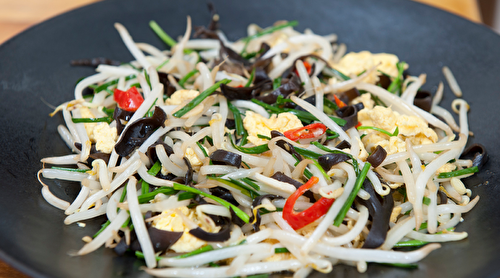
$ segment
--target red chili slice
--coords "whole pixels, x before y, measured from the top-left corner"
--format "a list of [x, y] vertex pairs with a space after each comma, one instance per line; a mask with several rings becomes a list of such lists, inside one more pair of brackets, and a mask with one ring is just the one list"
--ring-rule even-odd
[[335, 95], [334, 94], [335, 103], [337, 104], [338, 108], [341, 108], [346, 106], [346, 104], [342, 101]]
[[[307, 71], [308, 75], [312, 74], [311, 73], [312, 67], [312, 65], [307, 62], [304, 61], [303, 63]], [[299, 74], [297, 70], [295, 70], [296, 75], [299, 76]]]
[[318, 219], [322, 216], [326, 214], [335, 200], [336, 199], [331, 199], [322, 197], [311, 206], [307, 209], [299, 213], [294, 212], [293, 208], [298, 198], [302, 195], [314, 185], [318, 182], [318, 178], [313, 176], [309, 181], [297, 189], [287, 200], [283, 209], [283, 218], [289, 223], [291, 227], [295, 230], [299, 229], [313, 222]]
[[135, 87], [132, 87], [126, 91], [124, 91], [117, 89], [114, 90], [114, 94], [113, 98], [117, 103], [120, 108], [127, 111], [134, 112], [138, 109], [143, 102], [144, 100], [142, 96]]
[[322, 135], [326, 132], [327, 128], [324, 124], [320, 123], [315, 123], [313, 124], [307, 125], [307, 126], [289, 130], [284, 132], [284, 136], [288, 138], [293, 141], [296, 141], [300, 139], [305, 139], [318, 137]]

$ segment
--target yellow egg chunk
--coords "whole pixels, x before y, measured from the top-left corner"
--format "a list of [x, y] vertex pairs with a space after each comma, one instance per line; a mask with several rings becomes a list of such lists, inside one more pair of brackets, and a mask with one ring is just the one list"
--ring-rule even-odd
[[[82, 118], [95, 118], [95, 116], [88, 107], [81, 107], [79, 110]], [[88, 136], [90, 140], [93, 140], [93, 131], [94, 127], [98, 124], [94, 123], [84, 123], [84, 126], [86, 130]]]
[[[169, 248], [178, 253], [190, 252], [199, 248], [207, 244], [207, 242], [199, 239], [193, 236], [189, 232], [189, 228], [184, 222], [182, 217], [175, 212], [170, 211], [172, 210], [168, 210], [163, 212], [162, 212], [161, 216], [153, 221], [153, 227], [163, 230], [167, 231], [178, 232], [184, 232], [180, 239], [173, 245]], [[183, 214], [195, 223], [205, 231], [214, 233], [219, 231], [221, 227], [216, 227], [215, 231], [207, 231], [202, 225], [200, 221], [197, 217], [195, 211], [184, 206], [176, 209]]]
[[396, 66], [399, 61], [398, 57], [393, 54], [382, 53], [374, 54], [368, 51], [362, 51], [358, 53], [352, 52], [345, 55], [338, 63], [333, 65], [333, 67], [348, 76], [355, 76], [360, 74], [365, 71], [370, 69], [376, 65], [378, 65], [376, 70], [363, 80], [365, 82], [374, 84], [379, 80], [378, 76], [381, 74], [377, 71], [380, 71], [392, 77], [398, 76], [398, 70]]
[[246, 111], [245, 117], [243, 121], [244, 127], [247, 130], [248, 134], [247, 140], [256, 145], [266, 144], [268, 140], [258, 138], [258, 134], [270, 137], [271, 130], [276, 130], [282, 133], [288, 130], [296, 128], [303, 127], [302, 122], [294, 114], [286, 112], [287, 113], [274, 114], [268, 119], [264, 117], [257, 113], [250, 111]]
[[106, 123], [100, 123], [94, 127], [92, 134], [93, 134], [93, 139], [96, 144], [96, 150], [100, 151], [104, 153], [111, 153], [115, 145], [118, 138], [117, 129], [116, 127], [111, 127]]
[[[193, 167], [197, 166], [201, 166], [204, 164], [196, 154], [194, 150], [190, 147], [187, 147], [185, 152], [185, 156], [189, 159], [190, 162]], [[206, 148], [202, 146], [205, 150], [206, 150]]]
[[439, 168], [436, 172], [436, 174], [447, 172], [450, 172], [456, 170], [456, 168], [457, 168], [455, 164], [449, 163], [447, 163], [445, 164]]
[[406, 151], [406, 145], [405, 140], [408, 138], [413, 145], [418, 145], [436, 143], [438, 139], [437, 135], [428, 125], [423, 119], [413, 116], [401, 115], [390, 108], [380, 106], [376, 106], [371, 109], [365, 108], [358, 112], [358, 119], [363, 126], [370, 126], [382, 129], [390, 133], [394, 133], [397, 126], [398, 130], [398, 136], [389, 136], [383, 133], [369, 129], [362, 130], [362, 134], [366, 134], [362, 139], [363, 144], [368, 152], [373, 152], [378, 144], [385, 149], [389, 155], [392, 154]]
[[168, 105], [178, 105], [187, 100], [191, 100], [193, 99], [200, 94], [200, 92], [195, 90], [179, 90], [175, 92], [170, 96], [170, 98], [165, 99], [165, 104]]

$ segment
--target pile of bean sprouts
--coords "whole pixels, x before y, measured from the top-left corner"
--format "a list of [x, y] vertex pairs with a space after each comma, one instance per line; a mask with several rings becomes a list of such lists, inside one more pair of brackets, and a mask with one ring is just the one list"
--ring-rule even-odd
[[[75, 86], [74, 99], [59, 106], [56, 111], [62, 113], [65, 124], [58, 127], [59, 133], [73, 153], [68, 155], [41, 159], [45, 167], [38, 173], [45, 201], [67, 214], [63, 224], [69, 225], [105, 215], [110, 222], [95, 238], [85, 237], [86, 242], [76, 255], [84, 255], [104, 246], [114, 248], [123, 236], [130, 237], [132, 223], [143, 253], [147, 273], [162, 277], [232, 277], [286, 271], [294, 271], [294, 277], [305, 277], [314, 270], [328, 274], [336, 264], [353, 265], [361, 272], [367, 271], [367, 263], [409, 264], [418, 262], [444, 242], [461, 240], [467, 237], [467, 232], [454, 232], [452, 228], [462, 221], [462, 214], [472, 210], [480, 197], [471, 198], [471, 193], [460, 180], [472, 174], [449, 178], [438, 178], [436, 171], [449, 161], [459, 169], [472, 167], [472, 160], [460, 159], [470, 133], [467, 121], [468, 103], [458, 98], [453, 105], [459, 116], [459, 124], [455, 123], [452, 114], [438, 105], [443, 95], [443, 84], [436, 91], [430, 114], [412, 104], [418, 90], [425, 81], [425, 75], [407, 77], [400, 97], [379, 86], [362, 82], [364, 78], [373, 72], [373, 68], [358, 76], [334, 82], [320, 82], [320, 74], [345, 54], [346, 46], [337, 42], [336, 35], [317, 35], [310, 30], [300, 33], [289, 26], [273, 32], [254, 36], [263, 30], [255, 24], [248, 26], [248, 35], [252, 40], [229, 41], [221, 30], [216, 32], [220, 39], [191, 39], [191, 21], [188, 16], [186, 32], [170, 50], [161, 50], [149, 44], [135, 42], [124, 26], [116, 22], [115, 28], [135, 60], [119, 66], [100, 64], [94, 75], [84, 78]], [[269, 151], [262, 154], [246, 154], [234, 147], [230, 140], [235, 140], [234, 131], [225, 127], [226, 121], [235, 117], [228, 107], [231, 103], [244, 115], [248, 109], [269, 119], [270, 112], [250, 100], [228, 100], [222, 93], [213, 94], [184, 116], [178, 118], [171, 115], [187, 104], [165, 105], [165, 87], [159, 80], [158, 72], [168, 73], [170, 83], [178, 90], [186, 89], [204, 91], [223, 79], [231, 80], [228, 86], [237, 87], [251, 82], [249, 71], [240, 74], [219, 70], [226, 57], [219, 57], [221, 43], [238, 53], [258, 51], [262, 42], [271, 42], [272, 47], [261, 58], [272, 58], [267, 74], [272, 79], [278, 78], [288, 68], [295, 65], [305, 92], [300, 95], [292, 94], [289, 99], [338, 135], [337, 139], [314, 138], [333, 151], [341, 140], [350, 143], [351, 148], [341, 150], [351, 155], [362, 168], [366, 162], [360, 158], [360, 132], [355, 128], [344, 130], [324, 112], [324, 98], [355, 88], [367, 92], [401, 114], [420, 117], [435, 130], [439, 138], [436, 143], [415, 146], [406, 140], [406, 151], [388, 155], [379, 167], [369, 169], [366, 176], [379, 196], [398, 193], [389, 186], [399, 182], [408, 199], [395, 199], [393, 215], [384, 243], [376, 249], [361, 248], [371, 226], [371, 219], [366, 207], [356, 201], [349, 209], [341, 225], [331, 225], [353, 190], [357, 175], [352, 163], [342, 162], [331, 168], [335, 175], [326, 178], [311, 160], [298, 164], [290, 153], [276, 145], [278, 139], [268, 140]], [[242, 211], [253, 217], [252, 199], [238, 190], [207, 178], [213, 174], [224, 180], [249, 178], [259, 185], [258, 193], [279, 195], [284, 199], [263, 199], [261, 208], [269, 212], [262, 215], [260, 230], [256, 233], [249, 222], [241, 227], [232, 223], [230, 239], [224, 242], [207, 242], [214, 250], [184, 258], [173, 258], [173, 250], [155, 255], [144, 218], [147, 211], [152, 211], [153, 215], [190, 204], [190, 200], [179, 201], [177, 197], [182, 191], [170, 196], [158, 195], [152, 203], [139, 204], [137, 196], [142, 194], [137, 181], [137, 175], [153, 188], [174, 186], [174, 182], [148, 174], [151, 164], [144, 154], [158, 140], [172, 147], [174, 153], [168, 157], [162, 144], [155, 147], [163, 168], [177, 176], [183, 177], [188, 171], [183, 159], [189, 147], [204, 164], [193, 173], [193, 187], [209, 194], [209, 188], [220, 186], [230, 191]], [[87, 107], [98, 117], [107, 117], [102, 108], [115, 108], [116, 104], [110, 92], [114, 88], [125, 91], [138, 82], [144, 101], [126, 124], [125, 128], [143, 117], [157, 106], [168, 115], [163, 127], [158, 128], [128, 156], [121, 158], [113, 148], [108, 163], [99, 158], [87, 165], [92, 145], [83, 123], [74, 123], [72, 118], [82, 118], [81, 109]], [[324, 192], [337, 192], [334, 202], [326, 214], [308, 226], [314, 228], [307, 234], [294, 230], [284, 218], [282, 210], [287, 198], [297, 189], [292, 185], [269, 177], [279, 171], [302, 183], [308, 181], [303, 172], [308, 171], [320, 180], [311, 190], [317, 196], [329, 196]], [[54, 179], [80, 182], [81, 190], [71, 203], [55, 196], [43, 180]], [[206, 156], [220, 149], [241, 155], [242, 167], [212, 165]], [[197, 205], [202, 213], [230, 217], [230, 211], [220, 204], [204, 198], [209, 203]], [[94, 95], [91, 101], [81, 92], [91, 85], [101, 85], [114, 80], [118, 81], [113, 86]], [[290, 144], [322, 155], [329, 153], [308, 141], [295, 141], [278, 137]], [[394, 245], [414, 239], [429, 243], [414, 251], [399, 251]], [[312, 74], [308, 73], [300, 57], [313, 54], [317, 56]], [[275, 254], [276, 248], [286, 248], [291, 255], [278, 261], [265, 261]], [[313, 204], [300, 197], [295, 206], [296, 211], [304, 210]], [[197, 73], [181, 87], [177, 81], [196, 69]], [[72, 165], [76, 169], [88, 169], [78, 172], [52, 168], [59, 165]], [[438, 191], [446, 192], [447, 203], [438, 202]], [[365, 200], [371, 196], [361, 188], [356, 196]], [[309, 96], [316, 96], [314, 104], [304, 101]], [[221, 267], [209, 267], [210, 263], [218, 263]], [[125, 200], [119, 202], [125, 189]], [[244, 147], [253, 147], [251, 142]]]

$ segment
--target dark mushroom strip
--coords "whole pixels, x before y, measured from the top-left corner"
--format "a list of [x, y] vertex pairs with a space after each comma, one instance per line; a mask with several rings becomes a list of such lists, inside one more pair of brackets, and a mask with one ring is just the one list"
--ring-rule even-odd
[[239, 204], [234, 198], [230, 191], [224, 188], [218, 186], [209, 189], [210, 193], [215, 196], [221, 198], [230, 203], [236, 206], [239, 206]]
[[289, 95], [294, 92], [299, 92], [302, 88], [302, 86], [299, 78], [293, 73], [291, 78], [282, 80], [281, 86], [266, 95], [258, 96], [257, 99], [264, 102], [268, 104], [274, 104], [278, 98], [279, 94], [280, 95], [285, 98]]
[[[286, 175], [281, 172], [276, 172], [270, 177], [272, 178], [282, 182], [288, 183], [294, 185], [297, 189], [304, 184], [300, 183], [302, 182], [297, 181], [290, 177]], [[302, 195], [304, 196], [308, 198], [309, 198], [310, 202], [315, 202], [315, 200], [314, 196], [312, 192], [308, 190]]]
[[447, 204], [448, 200], [447, 194], [440, 190], [438, 190], [439, 203], [437, 204]]
[[237, 216], [232, 207], [229, 208], [229, 209], [231, 217], [231, 222], [236, 225], [240, 227], [241, 227], [246, 224], [242, 219]]
[[102, 64], [110, 65], [115, 66], [120, 66], [122, 63], [119, 61], [117, 61], [101, 57], [97, 57], [99, 58], [85, 59], [73, 60], [70, 62], [72, 66], [85, 66], [96, 67]]
[[336, 145], [335, 148], [343, 150], [341, 149], [344, 149], [349, 148], [350, 150], [351, 146], [350, 143], [344, 140], [343, 141]]
[[347, 104], [349, 103], [356, 98], [360, 96], [360, 92], [355, 88], [353, 88], [351, 89], [343, 92], [337, 95], [338, 98], [342, 101]]
[[191, 185], [193, 182], [193, 174], [194, 172], [191, 164], [188, 158], [187, 157], [183, 157], [183, 159], [185, 163], [188, 168], [188, 171], [186, 172], [185, 179], [185, 185]]
[[[304, 160], [303, 159], [303, 158], [295, 149], [293, 145], [284, 140], [279, 140], [275, 142], [277, 146], [283, 149], [289, 153], [293, 156], [294, 156], [300, 161]], [[271, 138], [280, 137], [278, 136], [284, 137], [284, 135], [278, 131], [274, 130], [272, 130], [271, 133]]]
[[341, 128], [345, 131], [357, 125], [358, 123], [358, 118], [357, 114], [358, 110], [356, 106], [348, 105], [350, 106], [345, 106], [336, 110], [337, 115], [341, 118], [346, 120], [346, 124]]
[[117, 106], [114, 111], [113, 115], [113, 119], [116, 121], [117, 132], [119, 136], [122, 132], [125, 126], [122, 122], [122, 121], [127, 122], [129, 121], [132, 116], [133, 116], [134, 112], [127, 111]]
[[378, 76], [379, 78], [379, 82], [378, 80], [377, 85], [387, 90], [390, 85], [392, 82], [389, 76], [383, 74]]
[[[169, 248], [178, 241], [183, 234], [183, 232], [176, 232], [161, 230], [150, 226], [147, 230], [153, 246], [155, 252], [159, 252], [167, 250]], [[133, 242], [131, 240], [130, 249], [134, 251], [142, 251], [139, 241], [136, 238]]]
[[230, 225], [225, 225], [221, 230], [220, 232], [216, 233], [211, 233], [207, 232], [199, 227], [194, 229], [192, 229], [188, 232], [192, 235], [204, 241], [211, 242], [222, 242], [228, 240], [230, 237]]
[[460, 158], [465, 159], [472, 159], [472, 167], [476, 166], [480, 169], [488, 162], [489, 158], [489, 156], [487, 152], [485, 147], [481, 144], [475, 143], [465, 149]]
[[[85, 164], [91, 168], [93, 167], [91, 167], [93, 160], [100, 159], [104, 160], [106, 164], [109, 162], [110, 154], [104, 153], [96, 149], [96, 145], [94, 142], [92, 145], [91, 143], [91, 148], [89, 158]], [[81, 143], [76, 142], [75, 144], [75, 148], [81, 151], [82, 146]]]
[[[169, 96], [169, 97], [176, 91], [176, 87], [173, 85], [171, 83], [168, 77], [169, 75], [169, 74], [162, 72], [158, 72], [159, 82], [164, 85], [164, 89], [165, 95]], [[179, 79], [174, 76], [175, 81], [179, 81]]]
[[325, 154], [321, 156], [318, 158], [318, 162], [322, 168], [326, 171], [329, 171], [333, 166], [338, 164], [339, 163], [349, 160], [350, 158], [347, 154], [341, 153], [328, 153], [330, 154]]
[[154, 113], [152, 117], [145, 117], [136, 121], [128, 126], [123, 132], [124, 133], [119, 141], [115, 145], [115, 149], [118, 154], [123, 157], [129, 155], [134, 149], [145, 141], [155, 130], [161, 126], [163, 127], [166, 119], [166, 115], [164, 111], [159, 107], [155, 107]]
[[[267, 194], [265, 195], [261, 195], [255, 198], [252, 203], [252, 208], [259, 206], [264, 198], [275, 199], [283, 199], [283, 197], [281, 196], [271, 194]], [[260, 231], [261, 215], [259, 210], [256, 211], [256, 216], [252, 215], [252, 216], [249, 221], [251, 223], [255, 222], [256, 223], [252, 224], [254, 231], [256, 232]], [[254, 217], [256, 217], [256, 221], [255, 219]]]
[[415, 96], [413, 103], [416, 106], [428, 112], [430, 112], [432, 105], [432, 95], [430, 92], [426, 91], [418, 91]]
[[242, 160], [241, 155], [235, 153], [220, 149], [219, 149], [215, 151], [210, 155], [210, 158], [213, 163], [213, 164], [220, 165], [229, 165], [234, 166], [239, 168], [241, 166], [241, 162]]
[[390, 218], [394, 205], [393, 197], [391, 193], [383, 197], [376, 193], [370, 181], [366, 179], [363, 184], [364, 189], [370, 194], [370, 198], [366, 200], [356, 197], [357, 201], [368, 208], [372, 223], [369, 233], [362, 248], [373, 249], [380, 247], [385, 241], [389, 227]]
[[158, 140], [158, 141], [154, 143], [147, 149], [146, 154], [148, 157], [152, 165], [153, 164], [158, 160], [158, 158], [156, 153], [156, 149], [155, 147], [160, 144], [163, 146], [166, 152], [169, 156], [174, 153], [173, 149], [168, 145], [160, 140]]
[[368, 156], [366, 160], [375, 168], [376, 168], [384, 161], [387, 156], [387, 153], [384, 148], [383, 148], [379, 145], [377, 145], [376, 149]]

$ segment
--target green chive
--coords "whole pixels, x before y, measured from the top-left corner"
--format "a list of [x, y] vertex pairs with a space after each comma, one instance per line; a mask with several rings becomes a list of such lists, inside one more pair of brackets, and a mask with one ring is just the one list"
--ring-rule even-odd
[[282, 79], [283, 78], [279, 77], [273, 80], [273, 90], [274, 90], [278, 89], [281, 85]]
[[188, 80], [194, 75], [199, 72], [197, 69], [195, 69], [193, 70], [188, 73], [182, 78], [179, 80], [178, 84], [184, 89], [185, 89], [184, 85], [187, 81]]
[[233, 141], [231, 137], [229, 137], [229, 141], [230, 140], [233, 147], [238, 150], [244, 153], [249, 154], [259, 154], [269, 150], [269, 148], [267, 144], [263, 144], [255, 147], [251, 147], [249, 148], [237, 146]]
[[423, 204], [429, 206], [431, 202], [431, 199], [427, 197], [424, 196], [423, 199]]
[[255, 73], [256, 68], [254, 67], [249, 78], [247, 83], [246, 83], [245, 87], [250, 87], [250, 86], [252, 83], [254, 79]]
[[[136, 257], [140, 259], [144, 259], [145, 258], [143, 253], [140, 251], [136, 251], [135, 254]], [[155, 257], [156, 261], [158, 261], [162, 259], [162, 257], [156, 256]]]
[[440, 173], [438, 176], [438, 178], [449, 178], [456, 177], [464, 175], [478, 172], [478, 167], [476, 166], [468, 168], [449, 172]]
[[334, 221], [334, 225], [338, 227], [343, 221], [347, 212], [351, 206], [361, 187], [371, 166], [370, 162], [366, 162], [361, 172], [358, 176], [355, 183], [354, 187], [352, 191], [349, 195], [341, 210], [339, 212], [337, 216]]
[[171, 47], [175, 46], [178, 43], [168, 35], [156, 22], [152, 20], [152, 21], [149, 22], [149, 24], [151, 28], [157, 35], [161, 39], [168, 45]]
[[254, 39], [262, 36], [268, 34], [270, 34], [281, 29], [291, 26], [293, 27], [297, 25], [298, 23], [296, 20], [275, 26], [269, 27], [251, 36], [242, 39], [240, 40], [245, 42], [244, 48], [240, 54], [246, 53], [246, 49], [250, 41]]
[[179, 118], [181, 117], [190, 111], [195, 107], [201, 103], [204, 99], [213, 93], [219, 88], [221, 84], [227, 84], [231, 82], [231, 80], [227, 79], [223, 79], [210, 87], [203, 92], [192, 100], [182, 108], [173, 114], [173, 116]]
[[118, 83], [118, 79], [117, 79], [110, 81], [98, 86], [98, 87], [94, 89], [94, 93], [97, 93], [104, 90], [113, 85], [116, 85]]
[[72, 118], [73, 123], [93, 123], [104, 122], [111, 123], [111, 122], [113, 119], [109, 117], [104, 117], [102, 118]]
[[237, 207], [230, 203], [220, 198], [204, 192], [195, 188], [194, 188], [176, 183], [175, 182], [173, 188], [177, 190], [181, 190], [198, 194], [211, 199], [219, 203], [228, 209], [232, 208], [237, 216], [241, 219], [246, 223], [248, 223], [250, 218], [247, 214]]
[[100, 230], [93, 235], [93, 238], [95, 238], [103, 231], [111, 224], [110, 220], [106, 220], [108, 221], [106, 222], [102, 225]]
[[180, 201], [192, 199], [196, 197], [196, 194], [191, 192], [183, 192], [178, 195], [178, 201]]
[[271, 138], [268, 136], [266, 136], [261, 134], [257, 134], [257, 137], [261, 139], [269, 140], [273, 139]]
[[203, 153], [205, 157], [209, 157], [209, 156], [205, 149], [201, 144], [200, 142], [196, 142], [197, 145]]
[[72, 172], [77, 172], [84, 173], [88, 171], [91, 171], [91, 169], [76, 169], [72, 168], [58, 167], [53, 166], [52, 168], [51, 166], [51, 169], [67, 171]]
[[371, 129], [385, 134], [391, 137], [393, 136], [397, 136], [399, 134], [399, 130], [397, 126], [394, 132], [395, 133], [391, 133], [383, 129], [372, 126], [360, 126], [356, 128], [359, 130]]
[[167, 60], [163, 62], [158, 66], [157, 66], [156, 70], [158, 71], [159, 70], [164, 66], [170, 61], [168, 58]]
[[173, 258], [180, 259], [189, 257], [206, 252], [213, 250], [213, 248], [211, 245], [208, 245], [201, 247], [195, 250], [185, 254], [173, 257]]
[[151, 200], [154, 199], [155, 196], [160, 193], [167, 195], [173, 195], [177, 193], [178, 191], [170, 187], [161, 187], [151, 192], [146, 193], [139, 196], [138, 197], [139, 203], [142, 204], [147, 203]]
[[428, 243], [429, 242], [418, 240], [409, 240], [407, 241], [401, 241], [395, 244], [394, 247], [416, 247], [424, 245]]
[[287, 248], [283, 247], [284, 248], [275, 248], [275, 254], [284, 253], [289, 253], [289, 250]]
[[403, 79], [403, 74], [405, 62], [400, 62], [396, 64], [398, 71], [398, 76], [392, 81], [387, 90], [392, 93], [394, 94], [394, 93], [398, 92], [399, 95], [401, 95], [401, 87]]
[[260, 186], [255, 183], [254, 181], [247, 177], [240, 179], [256, 190], [260, 190]]
[[249, 188], [243, 184], [233, 179], [229, 181], [221, 178], [207, 177], [210, 179], [215, 180], [238, 190], [243, 194], [253, 199], [258, 196], [260, 196], [261, 195]]
[[228, 102], [228, 107], [233, 114], [235, 123], [236, 133], [238, 135], [242, 136], [246, 134], [247, 132], [244, 127], [243, 122], [243, 118], [242, 120], [241, 114], [237, 107], [236, 107], [230, 102]]

